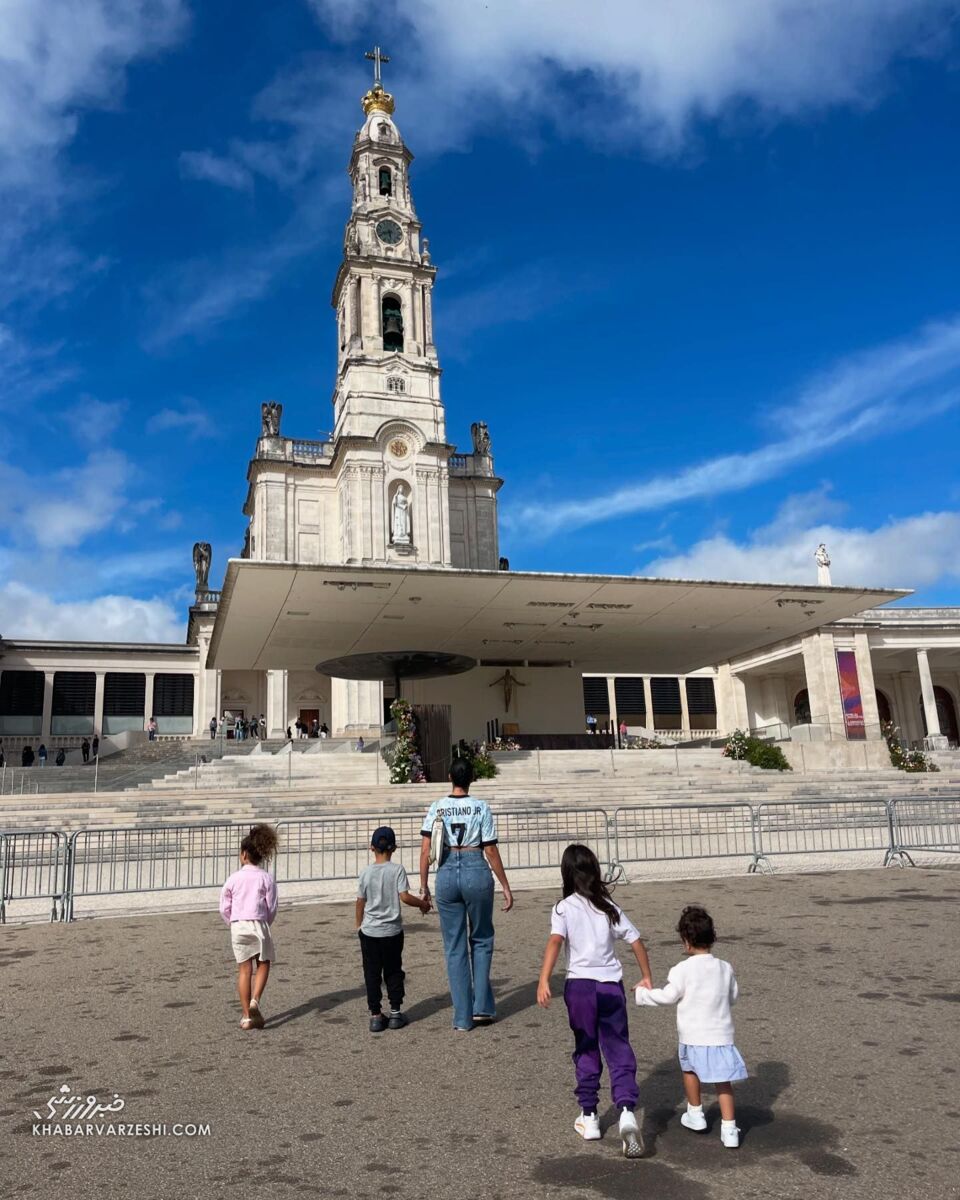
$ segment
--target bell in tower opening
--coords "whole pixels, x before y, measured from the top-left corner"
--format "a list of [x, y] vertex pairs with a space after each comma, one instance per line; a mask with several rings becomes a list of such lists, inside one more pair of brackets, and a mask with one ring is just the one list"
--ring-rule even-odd
[[389, 167], [380, 167], [378, 172], [379, 190], [379, 194], [383, 196], [392, 196], [392, 175]]
[[394, 295], [388, 295], [383, 298], [382, 305], [382, 327], [383, 347], [385, 351], [402, 351], [404, 346], [403, 320], [400, 299]]

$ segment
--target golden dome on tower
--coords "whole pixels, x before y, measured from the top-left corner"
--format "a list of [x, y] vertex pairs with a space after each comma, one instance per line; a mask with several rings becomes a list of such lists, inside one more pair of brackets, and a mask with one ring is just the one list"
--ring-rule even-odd
[[362, 97], [361, 102], [364, 112], [368, 117], [371, 113], [380, 112], [389, 115], [393, 114], [395, 110], [395, 104], [393, 96], [384, 90], [378, 82]]

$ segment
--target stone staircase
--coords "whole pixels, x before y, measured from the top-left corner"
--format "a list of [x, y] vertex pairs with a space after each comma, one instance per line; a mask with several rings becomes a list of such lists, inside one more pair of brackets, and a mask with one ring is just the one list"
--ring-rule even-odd
[[[439, 784], [390, 786], [379, 754], [324, 752], [315, 755], [295, 749], [276, 754], [265, 752], [201, 766], [198, 778], [195, 768], [163, 786], [141, 787], [125, 792], [4, 797], [0, 802], [0, 830], [230, 821], [277, 820], [353, 814], [424, 812], [431, 800], [445, 789]], [[680, 771], [668, 772], [666, 758], [655, 771], [654, 751], [607, 752], [584, 752], [598, 757], [579, 762], [572, 751], [554, 752], [564, 761], [550, 762], [541, 754], [538, 780], [535, 764], [515, 753], [496, 779], [477, 781], [471, 791], [500, 809], [601, 808], [610, 813], [619, 806], [686, 803], [709, 804], [787, 800], [959, 796], [960, 770], [914, 776], [895, 771], [852, 771], [815, 774], [763, 772], [723, 759], [716, 753], [703, 765], [689, 758], [693, 751], [680, 751]], [[203, 773], [215, 767], [219, 784], [214, 787]]]

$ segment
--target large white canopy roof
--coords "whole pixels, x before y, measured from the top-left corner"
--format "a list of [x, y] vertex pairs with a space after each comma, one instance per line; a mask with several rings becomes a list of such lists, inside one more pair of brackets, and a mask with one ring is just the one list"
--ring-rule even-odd
[[325, 659], [356, 653], [387, 651], [445, 651], [484, 660], [571, 663], [584, 672], [624, 672], [683, 673], [727, 659], [909, 594], [901, 590], [673, 580], [632, 577], [389, 567], [330, 566], [231, 559], [228, 566], [211, 645], [209, 666], [224, 669], [310, 669]]

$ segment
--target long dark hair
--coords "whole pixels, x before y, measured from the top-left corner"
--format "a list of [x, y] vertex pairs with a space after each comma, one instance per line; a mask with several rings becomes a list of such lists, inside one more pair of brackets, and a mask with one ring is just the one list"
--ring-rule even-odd
[[561, 862], [562, 889], [564, 899], [575, 893], [587, 899], [595, 908], [606, 916], [611, 926], [615, 924], [619, 917], [619, 911], [613, 902], [608, 888], [602, 878], [600, 864], [594, 852], [587, 846], [580, 844], [571, 844], [564, 851]]

